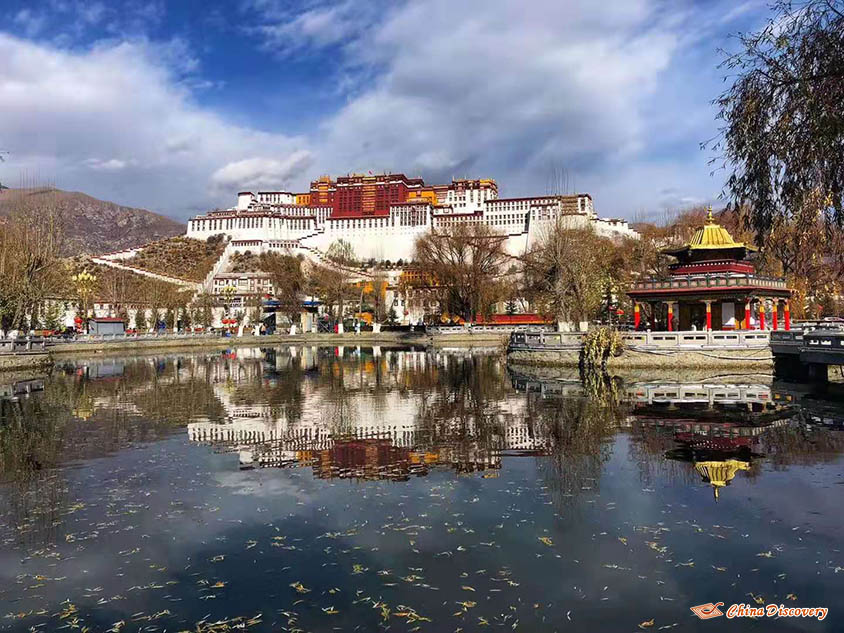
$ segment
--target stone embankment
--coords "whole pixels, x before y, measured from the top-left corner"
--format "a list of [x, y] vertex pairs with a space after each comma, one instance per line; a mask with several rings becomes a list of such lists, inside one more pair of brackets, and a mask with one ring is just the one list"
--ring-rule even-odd
[[49, 352], [44, 351], [42, 352], [34, 352], [7, 354], [0, 354], [0, 371], [5, 371], [46, 368], [52, 365], [52, 359]]
[[293, 335], [286, 334], [259, 336], [245, 335], [240, 337], [198, 336], [168, 337], [166, 336], [134, 339], [130, 337], [111, 340], [80, 341], [56, 345], [49, 348], [49, 353], [54, 357], [95, 353], [109, 353], [124, 354], [158, 350], [225, 349], [236, 347], [268, 347], [303, 344], [316, 345], [411, 345], [428, 344], [429, 338], [422, 333], [386, 332], [377, 333], [364, 332], [360, 334], [350, 333], [339, 334], [327, 333], [309, 333]]
[[48, 345], [46, 350], [30, 351], [17, 351], [13, 353], [0, 353], [0, 371], [9, 370], [48, 368], [56, 359], [76, 356], [145, 354], [166, 351], [187, 351], [220, 350], [236, 347], [272, 347], [285, 345], [355, 346], [392, 345], [427, 345], [431, 343], [431, 337], [421, 332], [363, 332], [359, 334], [308, 333], [293, 335], [286, 334], [262, 336], [227, 337], [203, 335], [179, 335], [139, 337], [94, 338], [69, 342], [56, 342]]
[[[624, 348], [620, 355], [607, 358], [606, 365], [607, 370], [676, 368], [721, 369], [737, 369], [770, 372], [773, 368], [773, 356], [770, 348], [769, 333], [764, 331], [693, 332], [641, 332], [623, 334]], [[583, 333], [514, 333], [510, 340], [507, 352], [508, 361], [525, 365], [548, 366], [576, 366], [580, 364], [583, 339]]]

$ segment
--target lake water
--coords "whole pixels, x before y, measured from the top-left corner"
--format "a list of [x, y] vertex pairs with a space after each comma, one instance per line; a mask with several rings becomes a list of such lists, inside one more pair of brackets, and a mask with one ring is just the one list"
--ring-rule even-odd
[[[761, 376], [681, 376], [579, 381], [576, 375], [511, 367], [493, 353], [345, 347], [327, 348], [240, 349], [224, 353], [65, 363], [46, 376], [0, 376], [0, 631], [660, 631], [843, 631], [844, 608], [836, 602], [844, 586], [844, 405], [833, 385], [823, 394]], [[689, 607], [709, 603], [831, 608], [826, 619], [765, 618], [700, 621]]]

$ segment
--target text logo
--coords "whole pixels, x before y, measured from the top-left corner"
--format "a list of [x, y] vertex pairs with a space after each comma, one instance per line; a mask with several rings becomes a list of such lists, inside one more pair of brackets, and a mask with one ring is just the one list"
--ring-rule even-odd
[[699, 618], [703, 620], [718, 617], [724, 615], [722, 611], [717, 607], [724, 606], [723, 602], [714, 603], [708, 603], [690, 607], [691, 611]]

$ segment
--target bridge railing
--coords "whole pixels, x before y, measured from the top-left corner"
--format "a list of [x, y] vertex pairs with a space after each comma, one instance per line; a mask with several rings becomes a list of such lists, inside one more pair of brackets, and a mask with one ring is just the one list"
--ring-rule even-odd
[[14, 338], [0, 339], [0, 354], [30, 353], [44, 351], [46, 346], [46, 340], [41, 337], [27, 337], [25, 338]]
[[804, 347], [813, 351], [820, 350], [824, 350], [835, 351], [839, 353], [844, 349], [844, 332], [840, 331], [831, 331], [817, 330], [804, 335]]
[[771, 331], [771, 344], [802, 344], [804, 335], [804, 331], [800, 329], [794, 329], [787, 331], [783, 330]]
[[525, 332], [512, 332], [510, 340], [510, 345], [520, 347], [557, 349], [579, 348], [582, 344], [585, 333], [579, 332], [553, 332], [527, 331]]

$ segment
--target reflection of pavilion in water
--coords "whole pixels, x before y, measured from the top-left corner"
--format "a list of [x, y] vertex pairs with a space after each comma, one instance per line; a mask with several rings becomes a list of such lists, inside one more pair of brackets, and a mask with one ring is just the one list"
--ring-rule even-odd
[[[761, 459], [760, 446], [764, 434], [791, 424], [789, 418], [795, 414], [794, 397], [763, 383], [739, 383], [710, 381], [679, 383], [661, 381], [628, 383], [620, 395], [631, 405], [632, 432], [647, 446], [646, 451], [666, 459], [690, 465], [697, 477], [712, 487], [715, 498], [719, 498], [720, 490], [730, 484], [739, 472], [751, 472], [755, 460]], [[581, 383], [575, 380], [558, 380], [520, 375], [513, 375], [513, 385], [518, 390], [548, 398], [576, 397], [583, 394]], [[618, 427], [627, 426], [620, 419]]]
[[[737, 405], [746, 409], [745, 419], [712, 418], [714, 406], [710, 403], [705, 411], [687, 408], [673, 400], [671, 409], [657, 409], [647, 406], [638, 412], [634, 427], [641, 433], [655, 433], [670, 436], [674, 447], [666, 450], [664, 454], [666, 459], [690, 464], [702, 481], [710, 485], [717, 501], [722, 488], [727, 487], [739, 471], [751, 471], [754, 461], [764, 457], [758, 451], [761, 439], [766, 433], [791, 424], [787, 416], [794, 414], [786, 406], [770, 403], [770, 393], [756, 385], [729, 385], [720, 393], [722, 405]], [[703, 391], [692, 400], [699, 404]]]
[[664, 452], [665, 458], [691, 465], [703, 481], [711, 485], [717, 500], [721, 488], [729, 484], [739, 471], [749, 471], [753, 462], [764, 456], [758, 452], [761, 438], [774, 429], [785, 427], [791, 422], [786, 418], [757, 422], [723, 421], [691, 419], [672, 419], [639, 417], [634, 425], [634, 429], [643, 434], [651, 433], [666, 436], [674, 446]]
[[790, 425], [789, 419], [795, 412], [792, 398], [785, 398], [769, 384], [748, 384], [703, 382], [688, 384], [640, 383], [631, 385], [626, 394], [633, 404], [638, 426], [662, 433], [671, 433], [675, 447], [664, 452], [667, 459], [691, 464], [700, 479], [711, 486], [717, 501], [721, 490], [732, 482], [739, 471], [750, 472], [754, 461], [762, 457], [758, 450], [761, 438], [772, 430]]
[[[299, 355], [299, 367], [316, 366], [319, 357], [352, 357], [356, 361], [343, 371], [341, 388], [332, 392], [316, 381], [301, 380], [302, 406], [293, 418], [286, 409], [263, 402], [245, 402], [238, 395], [238, 386], [262, 381], [271, 384], [275, 378], [264, 374], [260, 364], [234, 368], [221, 365], [211, 379], [216, 396], [227, 413], [225, 422], [202, 421], [188, 424], [189, 440], [210, 445], [219, 450], [238, 453], [241, 468], [311, 466], [318, 477], [373, 478], [403, 479], [411, 475], [425, 475], [432, 467], [447, 466], [461, 473], [500, 469], [502, 450], [517, 454], [543, 452], [548, 442], [536, 436], [525, 422], [522, 401], [505, 400], [493, 402], [484, 415], [438, 419], [431, 425], [422, 421], [419, 411], [431, 405], [432, 394], [406, 388], [405, 373], [443, 367], [460, 360], [451, 355], [418, 351], [375, 350], [362, 356], [357, 348], [340, 349], [294, 348], [270, 355], [271, 366], [281, 371]], [[384, 371], [378, 380], [373, 367], [380, 362]]]

